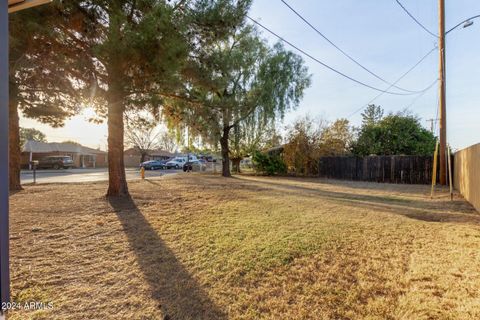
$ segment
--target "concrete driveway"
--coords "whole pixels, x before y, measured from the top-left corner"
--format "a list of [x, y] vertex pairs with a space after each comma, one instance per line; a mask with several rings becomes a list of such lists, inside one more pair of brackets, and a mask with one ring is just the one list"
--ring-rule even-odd
[[[108, 180], [108, 168], [97, 168], [95, 169], [71, 169], [49, 170], [37, 170], [36, 175], [36, 183], [72, 183], [85, 182], [104, 181]], [[148, 170], [145, 173], [146, 178], [159, 177], [166, 174], [172, 174], [180, 172], [182, 170], [175, 170], [172, 169], [168, 170], [156, 170], [152, 171]], [[21, 184], [33, 183], [33, 171], [27, 170], [23, 170], [21, 173]], [[133, 168], [126, 168], [126, 176], [127, 180], [140, 179], [140, 173], [139, 169]]]

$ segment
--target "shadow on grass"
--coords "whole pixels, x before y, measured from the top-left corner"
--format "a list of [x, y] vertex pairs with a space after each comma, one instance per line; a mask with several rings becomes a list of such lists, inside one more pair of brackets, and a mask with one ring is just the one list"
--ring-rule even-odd
[[152, 290], [152, 296], [158, 303], [163, 315], [163, 319], [227, 319], [226, 314], [219, 309], [209, 298], [197, 282], [182, 265], [146, 219], [135, 203], [131, 198], [110, 198], [109, 202], [115, 211], [128, 238], [129, 242], [135, 253], [141, 269]]
[[429, 222], [449, 222], [475, 224], [480, 224], [480, 216], [473, 207], [464, 201], [459, 200], [451, 201], [448, 200], [444, 201], [431, 202], [419, 200], [406, 199], [392, 196], [370, 195], [341, 192], [325, 190], [303, 186], [282, 183], [281, 181], [264, 181], [245, 179], [243, 180], [255, 184], [268, 185], [277, 190], [282, 194], [289, 193], [296, 193], [300, 196], [307, 197], [320, 197], [332, 200], [341, 204], [353, 207], [359, 207], [402, 215], [409, 218]]
[[[403, 187], [407, 184], [402, 184], [390, 182], [381, 182], [371, 181], [353, 180], [339, 179], [323, 178], [311, 176], [267, 176], [247, 174], [241, 174], [236, 176], [240, 179], [243, 177], [247, 178], [249, 177], [258, 178], [265, 177], [282, 180], [321, 185], [343, 186], [344, 187], [353, 189], [370, 190], [379, 190], [400, 191], [406, 194], [415, 194], [424, 193], [425, 191], [429, 192], [430, 184], [409, 184], [409, 190]], [[448, 191], [448, 188], [444, 189]]]

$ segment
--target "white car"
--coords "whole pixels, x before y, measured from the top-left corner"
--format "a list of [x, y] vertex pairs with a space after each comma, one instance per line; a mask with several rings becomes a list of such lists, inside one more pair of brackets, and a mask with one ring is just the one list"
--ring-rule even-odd
[[179, 158], [174, 158], [166, 163], [167, 170], [168, 169], [173, 168], [178, 169], [182, 168], [185, 162], [186, 162], [185, 159]]

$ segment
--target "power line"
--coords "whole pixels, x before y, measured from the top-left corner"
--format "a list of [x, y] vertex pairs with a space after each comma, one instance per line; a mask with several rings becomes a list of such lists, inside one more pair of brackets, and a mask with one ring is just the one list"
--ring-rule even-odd
[[[410, 68], [398, 78], [395, 82], [382, 92], [376, 96], [368, 102], [357, 109], [347, 116], [347, 119], [354, 115], [373, 102], [389, 90], [393, 85], [397, 83], [407, 75], [413, 70], [421, 63], [431, 54], [438, 48], [434, 47], [428, 52], [418, 61]], [[439, 79], [435, 79], [435, 81], [431, 84], [425, 88], [417, 92], [421, 95], [422, 95], [432, 87], [438, 80]]]
[[395, 0], [396, 2], [417, 24], [428, 33], [436, 38], [438, 38], [438, 35], [435, 34], [429, 30], [420, 22], [407, 10], [399, 0]]
[[436, 84], [437, 84], [438, 80], [437, 78], [435, 81], [428, 86], [425, 90], [412, 100], [412, 101], [406, 108], [406, 110], [410, 109], [415, 103], [418, 99], [419, 99], [430, 89]]
[[386, 84], [391, 85], [393, 87], [402, 91], [413, 93], [419, 93], [419, 91], [414, 91], [402, 88], [392, 84], [363, 65], [338, 46], [314, 26], [296, 10], [284, 0], [280, 1], [286, 6], [296, 15], [315, 31], [318, 34], [329, 43], [339, 51], [346, 57], [357, 65], [376, 78], [380, 80]]
[[283, 42], [286, 43], [295, 49], [319, 64], [343, 77], [361, 85], [376, 91], [382, 92], [382, 94], [401, 95], [401, 96], [418, 94], [416, 93], [403, 93], [393, 92], [369, 85], [361, 81], [349, 76], [326, 64], [292, 43], [271, 30], [260, 23], [254, 19], [247, 15], [247, 18], [271, 34], [276, 37]]

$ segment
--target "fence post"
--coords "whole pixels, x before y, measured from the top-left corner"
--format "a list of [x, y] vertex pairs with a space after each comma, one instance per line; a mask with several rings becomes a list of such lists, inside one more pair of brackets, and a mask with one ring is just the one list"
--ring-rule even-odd
[[437, 158], [439, 142], [437, 141], [434, 153], [433, 164], [432, 182], [431, 191], [431, 199], [433, 199], [434, 189], [434, 187], [436, 183], [437, 165]]

